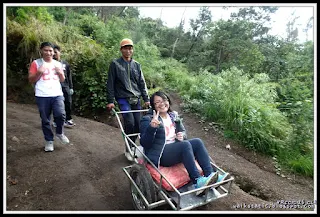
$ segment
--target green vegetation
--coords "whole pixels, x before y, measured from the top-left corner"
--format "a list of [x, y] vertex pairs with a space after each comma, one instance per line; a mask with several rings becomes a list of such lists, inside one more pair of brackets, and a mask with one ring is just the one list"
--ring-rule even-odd
[[[74, 83], [74, 109], [77, 115], [92, 117], [106, 112], [106, 85], [108, 69], [111, 60], [120, 56], [119, 41], [125, 37], [132, 38], [135, 44], [134, 58], [141, 64], [150, 94], [159, 89], [165, 89], [177, 92], [182, 97], [184, 109], [198, 114], [208, 121], [216, 124], [226, 137], [236, 140], [250, 150], [268, 155], [277, 159], [283, 170], [312, 177], [314, 172], [314, 47], [312, 40], [301, 44], [297, 43], [297, 36], [288, 28], [287, 37], [282, 39], [269, 35], [268, 20], [277, 7], [251, 7], [247, 9], [241, 9], [228, 20], [211, 21], [211, 15], [206, 7], [201, 8], [198, 19], [191, 21], [191, 31], [183, 31], [183, 21], [178, 28], [169, 28], [163, 25], [161, 21], [148, 18], [140, 18], [138, 8], [134, 7], [97, 6], [91, 7], [10, 7], [6, 7], [7, 75], [7, 97], [21, 103], [34, 103], [33, 87], [28, 82], [27, 76], [30, 63], [39, 56], [39, 46], [42, 41], [49, 41], [59, 44], [62, 48], [63, 57], [71, 64]], [[294, 21], [287, 25], [293, 25]]]

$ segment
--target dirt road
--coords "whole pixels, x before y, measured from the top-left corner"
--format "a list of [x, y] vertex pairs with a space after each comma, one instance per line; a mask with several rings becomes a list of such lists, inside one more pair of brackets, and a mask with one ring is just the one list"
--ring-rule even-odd
[[[37, 213], [44, 211], [68, 211], [77, 213], [94, 212], [108, 213], [113, 212], [134, 212], [129, 187], [129, 181], [121, 168], [130, 164], [123, 155], [124, 144], [120, 131], [114, 124], [109, 125], [111, 120], [106, 120], [107, 124], [80, 117], [74, 115], [74, 120], [77, 125], [72, 129], [65, 129], [65, 133], [69, 138], [72, 144], [65, 146], [55, 141], [55, 151], [48, 153], [43, 151], [44, 142], [39, 114], [36, 105], [17, 104], [7, 101], [6, 108], [6, 136], [4, 142], [4, 157], [6, 164], [6, 173], [4, 179], [6, 194], [6, 201], [4, 209], [6, 213], [14, 213], [18, 211]], [[203, 139], [211, 156], [220, 167], [229, 172], [235, 177], [235, 182], [228, 196], [191, 211], [207, 212], [224, 211], [238, 212], [245, 211], [269, 211], [276, 210], [280, 212], [295, 211], [302, 211], [306, 213], [316, 213], [312, 208], [288, 209], [282, 207], [276, 202], [280, 200], [289, 202], [306, 201], [312, 202], [316, 200], [314, 192], [314, 183], [313, 179], [284, 174], [283, 177], [276, 174], [272, 159], [250, 152], [239, 145], [223, 139], [213, 128], [207, 131], [202, 128], [208, 127], [208, 123], [202, 123], [194, 115], [181, 112], [189, 137], [198, 137]], [[177, 98], [173, 107], [180, 112], [179, 100]], [[275, 208], [262, 208], [262, 204], [274, 204]], [[168, 208], [164, 207], [165, 212], [171, 212]], [[230, 150], [225, 148], [227, 144], [231, 146]], [[157, 209], [150, 212], [158, 212], [162, 209]], [[255, 208], [247, 206], [255, 204]]]

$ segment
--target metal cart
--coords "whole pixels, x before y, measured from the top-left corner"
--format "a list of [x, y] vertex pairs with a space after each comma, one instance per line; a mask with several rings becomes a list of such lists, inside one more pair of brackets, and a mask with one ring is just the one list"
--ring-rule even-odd
[[[223, 197], [227, 196], [230, 192], [231, 187], [235, 177], [229, 175], [226, 179], [220, 182], [216, 183], [196, 189], [193, 188], [192, 182], [189, 182], [178, 189], [171, 183], [170, 178], [165, 176], [148, 158], [144, 153], [142, 145], [138, 145], [130, 139], [130, 136], [137, 136], [140, 140], [140, 135], [139, 133], [127, 135], [124, 131], [122, 124], [122, 118], [118, 115], [121, 114], [131, 112], [139, 112], [144, 113], [148, 111], [148, 109], [125, 111], [112, 110], [116, 117], [123, 137], [126, 145], [132, 157], [131, 164], [122, 168], [129, 180], [132, 199], [134, 208], [137, 210], [150, 210], [165, 205], [169, 205], [174, 210], [190, 210], [204, 205]], [[217, 166], [210, 157], [212, 167], [222, 175], [227, 172]], [[157, 181], [150, 173], [150, 168], [158, 173], [161, 179]], [[168, 191], [162, 186], [165, 181], [170, 185], [172, 190]], [[196, 195], [196, 191], [204, 189], [203, 193], [199, 195]]]

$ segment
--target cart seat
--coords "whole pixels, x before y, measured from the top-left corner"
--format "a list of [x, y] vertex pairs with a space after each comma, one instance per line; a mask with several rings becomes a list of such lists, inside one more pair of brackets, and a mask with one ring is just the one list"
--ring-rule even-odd
[[[161, 173], [164, 177], [166, 177], [171, 184], [177, 189], [183, 186], [189, 182], [190, 182], [190, 178], [186, 169], [183, 164], [184, 163], [180, 163], [170, 167], [159, 166], [160, 173], [154, 168], [151, 164], [146, 164], [146, 166], [152, 177], [159, 185], [161, 177], [161, 175], [160, 174]], [[174, 190], [163, 177], [162, 180], [162, 187], [168, 191], [174, 191]], [[203, 175], [203, 172], [197, 161], [195, 161], [198, 169], [201, 175]]]

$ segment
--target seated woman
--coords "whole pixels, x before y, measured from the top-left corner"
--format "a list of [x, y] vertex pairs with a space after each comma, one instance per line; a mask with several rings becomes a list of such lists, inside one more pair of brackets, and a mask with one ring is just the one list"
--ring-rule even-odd
[[[188, 172], [189, 176], [193, 183], [195, 188], [199, 188], [216, 182], [220, 179], [224, 179], [224, 177], [219, 177], [217, 172], [214, 172], [210, 163], [210, 159], [207, 151], [201, 139], [197, 138], [187, 139], [185, 127], [183, 125], [176, 112], [172, 111], [170, 107], [171, 101], [169, 97], [164, 92], [158, 91], [153, 94], [150, 99], [151, 108], [142, 118], [140, 124], [140, 143], [144, 148], [145, 155], [159, 168], [161, 166], [169, 167], [182, 162]], [[196, 165], [195, 160], [196, 160], [202, 169], [205, 176], [201, 176], [201, 175]], [[196, 192], [197, 196], [204, 191], [202, 190]]]

